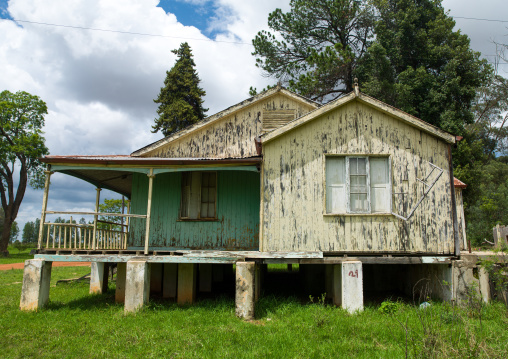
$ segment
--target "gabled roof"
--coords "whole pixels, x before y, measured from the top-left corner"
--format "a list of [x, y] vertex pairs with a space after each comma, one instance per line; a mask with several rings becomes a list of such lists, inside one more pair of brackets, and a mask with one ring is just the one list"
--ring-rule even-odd
[[146, 146], [133, 152], [131, 155], [135, 157], [141, 156], [158, 148], [168, 144], [176, 140], [192, 134], [194, 132], [212, 124], [227, 116], [232, 114], [254, 104], [259, 101], [264, 100], [272, 96], [280, 93], [285, 95], [292, 99], [316, 108], [317, 108], [321, 105], [316, 102], [292, 92], [281, 86], [277, 85], [276, 87], [272, 88], [228, 108], [204, 119], [178, 132]]
[[456, 143], [455, 136], [418, 118], [378, 100], [359, 92], [357, 86], [354, 91], [323, 106], [268, 133], [261, 137], [262, 143], [271, 141], [287, 132], [303, 125], [326, 113], [355, 100], [375, 108], [382, 112], [389, 114], [398, 119], [410, 125], [435, 136], [449, 143]]
[[454, 187], [456, 188], [460, 188], [464, 189], [468, 186], [467, 185], [458, 179], [454, 177]]

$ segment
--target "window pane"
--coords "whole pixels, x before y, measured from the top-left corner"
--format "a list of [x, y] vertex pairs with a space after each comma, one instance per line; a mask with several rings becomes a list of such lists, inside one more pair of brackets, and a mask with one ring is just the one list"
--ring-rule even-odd
[[351, 211], [356, 212], [364, 212], [368, 210], [367, 195], [368, 194], [358, 194], [352, 193], [350, 196], [350, 201]]
[[208, 214], [209, 218], [215, 218], [215, 203], [209, 203], [208, 206]]
[[209, 200], [209, 189], [205, 187], [202, 188], [201, 202], [204, 203], [208, 202]]
[[208, 205], [206, 203], [202, 203], [201, 206], [201, 212], [200, 214], [201, 218], [206, 218], [210, 217], [208, 215]]
[[382, 158], [370, 158], [370, 167], [371, 179], [370, 183], [371, 187], [371, 209], [372, 213], [388, 213], [392, 210], [390, 206], [391, 200], [391, 190], [389, 174], [389, 160], [386, 156]]
[[345, 179], [346, 178], [345, 171], [345, 157], [326, 157], [325, 165], [326, 179], [326, 213], [346, 213], [346, 202]]

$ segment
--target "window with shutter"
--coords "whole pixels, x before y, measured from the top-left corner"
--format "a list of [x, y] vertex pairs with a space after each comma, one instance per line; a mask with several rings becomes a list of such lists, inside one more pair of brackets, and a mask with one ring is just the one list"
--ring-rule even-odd
[[349, 213], [391, 213], [391, 207], [390, 161], [388, 157], [371, 157], [327, 156], [325, 161], [326, 185], [326, 213], [334, 214]]

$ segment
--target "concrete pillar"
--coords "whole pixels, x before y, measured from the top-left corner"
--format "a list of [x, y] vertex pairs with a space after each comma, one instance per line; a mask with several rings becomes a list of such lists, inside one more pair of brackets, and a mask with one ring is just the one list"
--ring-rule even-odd
[[31, 260], [26, 260], [24, 268], [22, 290], [20, 304], [20, 309], [26, 311], [37, 310], [43, 307], [48, 303], [49, 299], [50, 282], [51, 276], [52, 262], [48, 262], [42, 259], [35, 259]]
[[350, 313], [354, 313], [358, 311], [363, 311], [363, 279], [362, 262], [358, 261], [349, 261], [333, 266], [333, 300], [335, 305], [339, 306], [339, 305]]
[[202, 292], [211, 292], [212, 290], [212, 264], [199, 264], [199, 291]]
[[163, 298], [170, 298], [174, 299], [177, 295], [177, 281], [178, 263], [164, 263], [163, 268]]
[[177, 303], [181, 305], [187, 304], [191, 304], [195, 301], [196, 293], [197, 264], [187, 263], [178, 263], [178, 284], [177, 299]]
[[115, 300], [116, 303], [124, 303], [125, 301], [125, 296], [126, 274], [126, 269], [127, 263], [125, 262], [119, 262], [117, 265], [116, 283]]
[[452, 296], [457, 302], [464, 301], [468, 300], [468, 289], [475, 285], [477, 290], [479, 287], [478, 279], [474, 278], [473, 268], [462, 260], [457, 260], [452, 262]]
[[125, 313], [135, 312], [143, 307], [143, 305], [147, 304], [149, 299], [150, 285], [150, 267], [146, 260], [128, 260], [126, 268], [125, 304], [125, 308], [124, 309]]
[[163, 264], [161, 263], [150, 263], [150, 292], [153, 293], [162, 293], [163, 270]]
[[109, 264], [102, 262], [91, 262], [90, 287], [90, 291], [89, 289], [90, 294], [100, 294], [105, 293], [108, 289], [108, 284]]
[[246, 320], [250, 320], [254, 319], [255, 311], [255, 292], [254, 288], [255, 278], [255, 262], [236, 262], [236, 293], [235, 297], [236, 313], [238, 317]]
[[490, 285], [489, 274], [485, 268], [481, 267], [479, 269], [479, 290], [482, 298], [485, 303], [489, 303], [491, 300], [491, 292]]

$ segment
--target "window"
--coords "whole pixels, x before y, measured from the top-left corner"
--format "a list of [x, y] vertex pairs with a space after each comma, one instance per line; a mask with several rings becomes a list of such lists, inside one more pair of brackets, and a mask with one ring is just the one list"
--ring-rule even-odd
[[391, 213], [391, 208], [390, 162], [388, 157], [352, 157], [326, 156], [326, 213], [336, 214], [345, 213]]
[[216, 208], [217, 176], [216, 172], [203, 172], [196, 171], [192, 172], [182, 172], [182, 179], [181, 197], [180, 216], [181, 219], [192, 219], [196, 220], [205, 219], [216, 219]]

